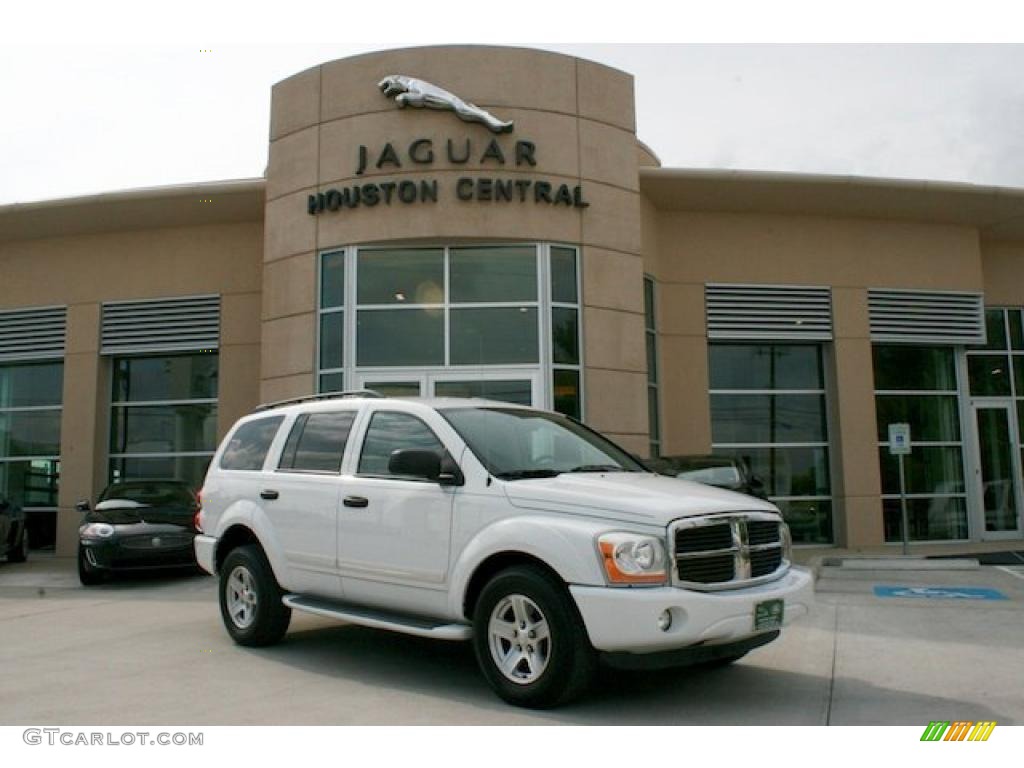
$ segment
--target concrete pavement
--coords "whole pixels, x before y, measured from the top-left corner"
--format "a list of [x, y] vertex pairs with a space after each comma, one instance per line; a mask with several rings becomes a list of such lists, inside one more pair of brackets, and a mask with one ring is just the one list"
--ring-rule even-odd
[[[603, 672], [591, 696], [554, 712], [529, 712], [504, 705], [485, 685], [468, 645], [436, 642], [356, 627], [295, 613], [289, 634], [281, 645], [258, 650], [235, 647], [221, 627], [213, 578], [191, 574], [128, 579], [88, 589], [78, 586], [73, 562], [37, 556], [24, 565], [0, 564], [0, 664], [3, 669], [3, 724], [546, 724], [890, 724], [919, 725], [935, 719], [997, 720], [1000, 724], [1024, 723], [1024, 702], [1019, 681], [1024, 679], [1024, 575], [987, 565], [972, 571], [868, 571], [828, 567], [819, 569], [818, 601], [810, 616], [786, 628], [781, 639], [726, 669], [686, 669], [652, 673]], [[875, 584], [993, 587], [1010, 598], [1002, 602], [875, 597]]]

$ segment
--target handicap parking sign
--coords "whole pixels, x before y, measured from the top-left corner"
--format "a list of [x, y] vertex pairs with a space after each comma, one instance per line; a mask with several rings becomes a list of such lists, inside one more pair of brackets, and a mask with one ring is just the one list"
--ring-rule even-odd
[[1007, 600], [1007, 596], [995, 589], [989, 588], [967, 587], [929, 587], [876, 585], [873, 589], [876, 596], [887, 598], [912, 598], [945, 599], [994, 600]]

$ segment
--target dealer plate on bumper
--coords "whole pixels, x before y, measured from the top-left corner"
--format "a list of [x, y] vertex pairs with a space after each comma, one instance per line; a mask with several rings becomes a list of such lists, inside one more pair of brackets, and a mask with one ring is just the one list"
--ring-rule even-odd
[[776, 599], [756, 603], [754, 611], [754, 631], [781, 629], [783, 624], [784, 610], [785, 604], [783, 599]]

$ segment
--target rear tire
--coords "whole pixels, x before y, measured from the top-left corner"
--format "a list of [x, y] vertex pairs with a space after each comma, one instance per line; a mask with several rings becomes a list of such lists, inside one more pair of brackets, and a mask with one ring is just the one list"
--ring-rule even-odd
[[27, 531], [23, 523], [21, 527], [20, 536], [19, 540], [8, 553], [8, 561], [12, 563], [22, 563], [26, 561], [28, 557], [28, 538]]
[[280, 641], [288, 630], [292, 610], [282, 603], [283, 593], [261, 548], [255, 545], [245, 545], [233, 549], [226, 558], [221, 569], [219, 591], [221, 612], [226, 630], [235, 642], [243, 646], [256, 647], [271, 645]]
[[583, 693], [590, 684], [597, 667], [597, 657], [576, 606], [565, 585], [554, 576], [536, 566], [517, 566], [500, 572], [483, 588], [474, 610], [473, 623], [473, 642], [478, 662], [485, 677], [498, 696], [511, 704], [533, 708], [550, 708], [567, 702]]
[[78, 549], [78, 572], [80, 581], [83, 586], [93, 586], [102, 583], [104, 579], [104, 574], [90, 566], [86, 559], [84, 548], [80, 545]]

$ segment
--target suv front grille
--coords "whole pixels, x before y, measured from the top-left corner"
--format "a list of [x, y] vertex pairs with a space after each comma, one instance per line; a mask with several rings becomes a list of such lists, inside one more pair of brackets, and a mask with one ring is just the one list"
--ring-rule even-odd
[[690, 518], [677, 521], [670, 527], [675, 581], [675, 585], [704, 590], [726, 589], [745, 586], [755, 581], [768, 581], [783, 574], [789, 565], [784, 553], [785, 541], [781, 522], [778, 517], [769, 513], [752, 512], [739, 514]]

